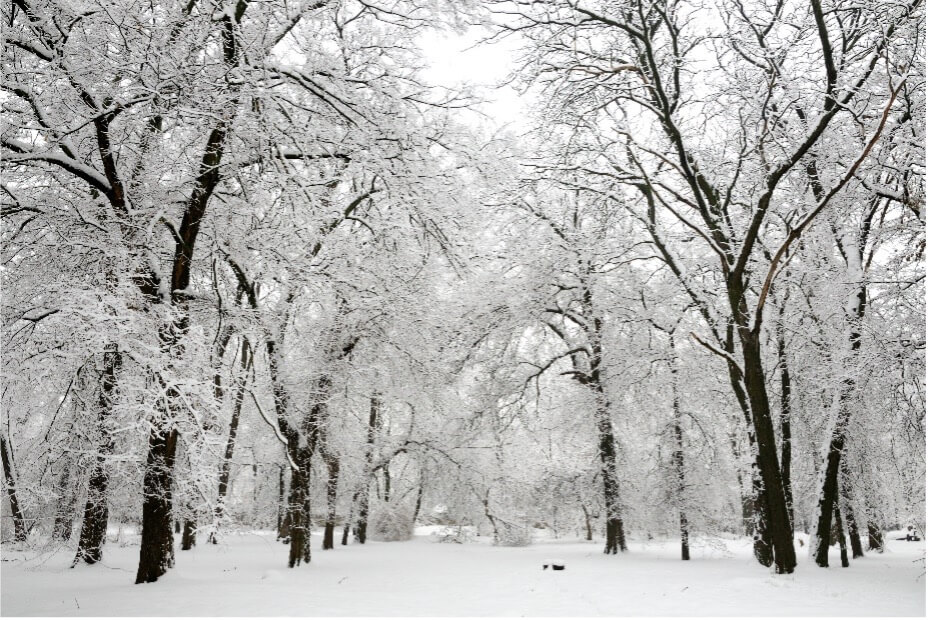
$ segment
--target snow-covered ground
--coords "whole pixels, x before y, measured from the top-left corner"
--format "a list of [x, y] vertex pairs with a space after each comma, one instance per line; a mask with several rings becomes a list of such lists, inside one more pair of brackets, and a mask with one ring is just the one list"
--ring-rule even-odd
[[[3, 548], [1, 615], [109, 616], [286, 615], [315, 616], [453, 616], [808, 615], [856, 616], [869, 615], [925, 615], [924, 543], [890, 541], [887, 553], [853, 561], [850, 568], [817, 569], [807, 557], [807, 547], [796, 547], [801, 562], [794, 576], [775, 576], [752, 560], [749, 539], [696, 547], [690, 563], [678, 560], [678, 542], [632, 542], [627, 555], [603, 556], [600, 542], [548, 540], [523, 548], [494, 547], [481, 537], [468, 544], [438, 543], [422, 527], [413, 541], [348, 546], [321, 552], [318, 533], [313, 536], [313, 563], [292, 570], [285, 567], [286, 548], [266, 532], [228, 536], [223, 546], [202, 545], [189, 552], [177, 551], [177, 567], [155, 584], [133, 585], [139, 547], [107, 544], [104, 566], [68, 568], [71, 553], [26, 553]], [[564, 571], [541, 570], [543, 562], [554, 557], [567, 563]]]

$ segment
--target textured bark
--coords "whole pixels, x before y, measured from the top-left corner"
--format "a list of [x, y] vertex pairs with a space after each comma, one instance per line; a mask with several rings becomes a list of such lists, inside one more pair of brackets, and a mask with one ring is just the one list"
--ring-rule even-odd
[[760, 480], [763, 486], [761, 497], [762, 505], [766, 507], [764, 519], [773, 553], [774, 570], [779, 574], [792, 573], [797, 565], [788, 508], [786, 502], [778, 459], [775, 433], [773, 428], [762, 363], [759, 337], [754, 330], [739, 329], [742, 346], [745, 390], [749, 400], [756, 441], [756, 454]]
[[790, 522], [791, 531], [795, 530], [793, 500], [791, 477], [792, 438], [791, 431], [791, 397], [792, 385], [786, 353], [786, 343], [782, 325], [783, 306], [781, 308], [781, 321], [777, 326], [777, 345], [778, 361], [780, 369], [780, 419], [781, 441], [781, 457], [780, 461], [781, 473]]
[[671, 377], [674, 449], [672, 456], [676, 486], [675, 492], [678, 506], [681, 541], [681, 559], [685, 561], [690, 559], [688, 522], [685, 511], [686, 480], [685, 473], [685, 462], [682, 423], [682, 414], [679, 397], [678, 374], [675, 338], [673, 332], [669, 332], [671, 355], [670, 367]]
[[136, 583], [154, 582], [174, 565], [174, 537], [172, 527], [172, 504], [173, 473], [178, 437], [176, 429], [160, 430], [153, 427], [150, 433], [148, 454], [143, 481], [142, 541]]
[[27, 531], [25, 525], [25, 520], [19, 504], [16, 488], [15, 476], [12, 467], [12, 456], [5, 436], [0, 435], [0, 456], [2, 460], [8, 498], [10, 503], [14, 526], [14, 538], [16, 541], [23, 542], [27, 540]]
[[107, 498], [108, 482], [107, 461], [114, 451], [114, 441], [109, 428], [115, 394], [116, 375], [121, 364], [121, 355], [115, 345], [110, 345], [104, 354], [97, 408], [97, 425], [102, 438], [91, 472], [88, 484], [88, 492], [77, 552], [74, 561], [75, 566], [80, 560], [92, 565], [101, 560], [108, 522], [108, 513]]
[[[277, 539], [279, 540], [289, 535], [289, 531], [284, 532], [284, 528], [286, 517], [286, 507], [285, 500], [286, 496], [285, 475], [285, 469], [282, 465], [279, 469], [279, 483], [278, 500], [277, 523]], [[290, 528], [287, 525], [287, 530]]]
[[59, 497], [57, 504], [52, 536], [52, 539], [67, 542], [71, 538], [73, 531], [73, 520], [75, 512], [77, 499], [71, 483], [71, 473], [72, 463], [69, 458], [64, 464], [58, 483]]

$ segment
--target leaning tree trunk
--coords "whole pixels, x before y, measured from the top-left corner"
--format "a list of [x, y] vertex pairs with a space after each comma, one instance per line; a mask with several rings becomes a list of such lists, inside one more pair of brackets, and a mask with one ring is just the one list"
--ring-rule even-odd
[[853, 507], [851, 488], [850, 472], [847, 463], [847, 459], [842, 459], [841, 464], [841, 490], [845, 505], [845, 514], [847, 518], [849, 538], [851, 542], [852, 556], [854, 559], [865, 557], [856, 516]]
[[[774, 564], [773, 542], [769, 525], [768, 505], [760, 472], [759, 455], [753, 417], [741, 369], [734, 362], [732, 357], [727, 364], [729, 381], [744, 419], [749, 449], [753, 459], [751, 466], [751, 491], [749, 496], [742, 496], [742, 517], [745, 523], [746, 532], [753, 537], [753, 550], [755, 558], [762, 565], [768, 567]], [[735, 352], [735, 325], [729, 324], [726, 329], [724, 349], [731, 357]], [[733, 450], [737, 447], [736, 441], [732, 440]]]
[[2, 461], [8, 497], [10, 503], [14, 526], [14, 538], [16, 541], [23, 542], [27, 540], [27, 531], [25, 525], [25, 520], [19, 504], [16, 488], [14, 473], [11, 464], [12, 460], [7, 442], [5, 436], [0, 435], [0, 457]]
[[795, 530], [792, 486], [791, 481], [791, 458], [792, 454], [791, 417], [791, 399], [792, 385], [786, 353], [786, 342], [782, 322], [785, 303], [780, 308], [780, 321], [777, 325], [777, 347], [778, 361], [780, 368], [780, 418], [781, 440], [781, 457], [780, 464], [784, 490], [788, 511], [791, 531]]
[[108, 482], [107, 461], [114, 451], [114, 441], [109, 427], [115, 395], [116, 375], [121, 364], [121, 355], [115, 345], [109, 345], [104, 354], [97, 413], [97, 424], [102, 437], [90, 476], [88, 486], [88, 492], [77, 552], [74, 561], [75, 566], [80, 560], [92, 565], [101, 560], [108, 522], [108, 513], [107, 498]]
[[779, 574], [792, 573], [796, 565], [796, 558], [788, 509], [782, 482], [781, 473], [766, 387], [766, 380], [763, 369], [759, 335], [757, 329], [739, 328], [744, 366], [744, 380], [745, 390], [749, 401], [756, 441], [756, 454], [760, 480], [763, 484], [766, 524], [773, 550], [775, 571]]
[[[214, 513], [215, 529], [219, 527], [224, 516], [225, 502], [229, 486], [232, 460], [235, 447], [237, 434], [246, 387], [247, 377], [251, 364], [250, 347], [247, 339], [243, 337], [241, 349], [240, 376], [236, 378], [236, 387], [233, 399], [233, 407], [228, 436], [220, 468], [218, 485], [217, 502]], [[210, 535], [209, 539], [213, 544], [218, 543], [218, 536], [215, 530]], [[278, 516], [278, 531], [280, 526], [280, 520]]]
[[842, 567], [849, 567], [849, 562], [845, 534], [839, 503], [837, 501], [834, 506], [834, 512], [836, 536], [839, 546], [841, 563]]
[[884, 550], [884, 538], [882, 530], [878, 524], [873, 521], [868, 521], [867, 528], [868, 526], [868, 550], [874, 551], [881, 554]]

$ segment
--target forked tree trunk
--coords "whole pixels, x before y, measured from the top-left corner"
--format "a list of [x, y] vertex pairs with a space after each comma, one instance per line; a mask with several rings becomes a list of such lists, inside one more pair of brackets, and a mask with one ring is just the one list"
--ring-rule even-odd
[[864, 552], [856, 517], [852, 505], [852, 496], [850, 482], [850, 474], [847, 463], [847, 459], [842, 459], [841, 466], [841, 488], [845, 506], [845, 513], [847, 520], [849, 537], [851, 542], [852, 556], [854, 559], [864, 557]]
[[744, 367], [744, 384], [750, 407], [755, 435], [757, 461], [760, 482], [764, 485], [760, 496], [767, 510], [761, 510], [773, 552], [773, 560], [776, 573], [781, 574], [792, 573], [797, 565], [789, 514], [783, 487], [775, 437], [766, 390], [766, 380], [763, 369], [759, 336], [757, 331], [739, 327]]
[[19, 504], [16, 488], [15, 476], [12, 467], [12, 459], [5, 435], [0, 435], [0, 457], [2, 457], [2, 461], [8, 497], [10, 504], [14, 527], [14, 539], [19, 542], [23, 542], [27, 540], [27, 531], [25, 525], [25, 520]]
[[845, 534], [839, 503], [837, 501], [834, 506], [834, 512], [836, 535], [840, 550], [841, 567], [849, 567], [849, 562]]
[[77, 552], [72, 566], [83, 560], [88, 564], [94, 564], [102, 559], [102, 549], [105, 542], [108, 519], [107, 495], [108, 483], [107, 461], [114, 451], [114, 441], [109, 427], [115, 395], [116, 375], [121, 364], [121, 355], [115, 345], [108, 345], [104, 354], [97, 408], [97, 424], [102, 439], [91, 472], [88, 484], [88, 491]]

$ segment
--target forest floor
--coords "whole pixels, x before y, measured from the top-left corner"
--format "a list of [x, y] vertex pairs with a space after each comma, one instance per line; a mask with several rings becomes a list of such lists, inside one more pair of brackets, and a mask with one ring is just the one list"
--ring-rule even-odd
[[[318, 532], [313, 535], [313, 563], [291, 570], [286, 568], [286, 547], [266, 532], [227, 536], [223, 545], [201, 545], [190, 551], [177, 551], [176, 567], [155, 584], [133, 585], [139, 547], [108, 542], [103, 565], [68, 568], [73, 552], [64, 549], [42, 553], [3, 546], [0, 612], [3, 616], [196, 616], [200, 615], [261, 616], [561, 616], [750, 615], [925, 616], [925, 543], [890, 541], [885, 554], [869, 554], [842, 570], [834, 547], [832, 569], [819, 569], [808, 559], [807, 546], [797, 547], [800, 563], [795, 575], [776, 576], [752, 560], [750, 539], [736, 539], [695, 545], [691, 562], [679, 561], [679, 541], [631, 541], [629, 554], [603, 556], [600, 542], [545, 540], [527, 547], [494, 547], [483, 536], [467, 544], [439, 543], [421, 527], [411, 542], [373, 542], [322, 552]], [[542, 570], [543, 562], [552, 557], [566, 562], [565, 571]]]

